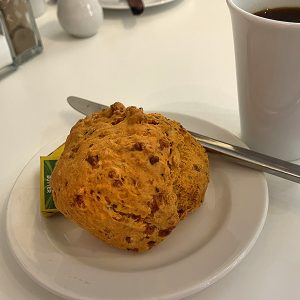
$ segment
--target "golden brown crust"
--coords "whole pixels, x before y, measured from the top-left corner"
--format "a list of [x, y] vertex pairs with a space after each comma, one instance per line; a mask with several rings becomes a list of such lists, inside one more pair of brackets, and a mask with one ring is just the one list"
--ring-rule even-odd
[[66, 216], [97, 237], [115, 247], [140, 251], [147, 250], [164, 239], [187, 214], [201, 205], [208, 183], [208, 158], [204, 149], [179, 123], [170, 120], [159, 114], [145, 114], [142, 109], [131, 107], [126, 108], [120, 103], [116, 103], [104, 111], [94, 113], [79, 122], [72, 128], [65, 145], [65, 149], [54, 170], [51, 183], [56, 207]]

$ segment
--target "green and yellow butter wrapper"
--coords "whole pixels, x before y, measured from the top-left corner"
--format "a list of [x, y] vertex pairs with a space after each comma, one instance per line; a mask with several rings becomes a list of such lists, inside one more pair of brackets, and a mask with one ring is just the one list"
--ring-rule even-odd
[[48, 217], [58, 213], [58, 210], [56, 209], [52, 194], [50, 183], [53, 170], [57, 161], [60, 157], [64, 149], [64, 144], [63, 144], [47, 156], [41, 156], [40, 159], [40, 210], [43, 216]]

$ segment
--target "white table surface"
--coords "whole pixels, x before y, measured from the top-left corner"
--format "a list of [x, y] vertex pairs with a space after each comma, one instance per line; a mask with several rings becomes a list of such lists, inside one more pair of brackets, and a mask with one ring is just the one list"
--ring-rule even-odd
[[[4, 67], [12, 63], [12, 60], [8, 45], [4, 36], [0, 34], [0, 68]], [[0, 28], [1, 30], [1, 26]]]
[[[20, 268], [9, 251], [5, 235], [5, 203], [18, 175], [28, 160], [42, 147], [68, 132], [71, 126], [82, 116], [67, 105], [66, 97], [70, 95], [80, 96], [107, 104], [119, 99], [127, 105], [141, 106], [148, 110], [178, 111], [205, 119], [225, 128], [238, 135], [240, 131], [236, 87], [233, 45], [230, 16], [224, 0], [207, 1], [193, 0], [179, 0], [170, 4], [146, 10], [143, 16], [135, 17], [128, 12], [105, 11], [105, 20], [97, 35], [89, 39], [73, 39], [64, 33], [57, 22], [54, 6], [49, 6], [47, 12], [37, 20], [44, 45], [44, 53], [22, 66], [17, 71], [0, 81], [0, 146], [0, 203], [1, 215], [0, 238], [0, 299], [16, 300], [20, 299], [43, 300], [59, 299], [33, 282]], [[300, 185], [267, 175], [270, 197], [270, 204], [266, 224], [255, 246], [244, 260], [225, 277], [212, 286], [188, 299], [214, 300], [223, 299], [300, 299]]]

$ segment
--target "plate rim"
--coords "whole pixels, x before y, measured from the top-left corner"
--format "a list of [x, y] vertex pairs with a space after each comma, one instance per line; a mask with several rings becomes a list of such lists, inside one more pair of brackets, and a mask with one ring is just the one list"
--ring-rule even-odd
[[[217, 274], [197, 284], [188, 287], [174, 294], [170, 293], [161, 297], [164, 299], [180, 299], [199, 292], [221, 279], [243, 260], [254, 246], [262, 230], [266, 220], [269, 202], [269, 198], [267, 182], [263, 172], [257, 172], [263, 178], [263, 185], [265, 193], [264, 197], [265, 203], [263, 214], [258, 227], [254, 235], [251, 240], [235, 258], [229, 263], [227, 263], [225, 268], [223, 267], [221, 271], [216, 271]], [[9, 234], [8, 213], [11, 196], [19, 179], [29, 164], [45, 149], [61, 140], [63, 138], [60, 138], [40, 148], [28, 161], [17, 177], [10, 192], [9, 196], [4, 207], [5, 211], [5, 231], [11, 253], [21, 267], [32, 280], [49, 291], [61, 297], [73, 297], [73, 295], [62, 293], [61, 290], [67, 290], [62, 288], [60, 291], [55, 290], [46, 284], [28, 270], [16, 253], [14, 248], [12, 239]], [[156, 112], [165, 114], [168, 118], [168, 115], [181, 116], [205, 123], [209, 126], [213, 127], [225, 134], [229, 135], [237, 141], [241, 145], [246, 146], [238, 137], [226, 129], [204, 119], [187, 114], [175, 112], [168, 112], [157, 110]], [[89, 297], [76, 297], [71, 299], [93, 299]], [[156, 295], [148, 297], [144, 299], [156, 299]]]
[[[104, 1], [100, 0], [98, 0], [100, 3], [103, 9], [118, 10], [125, 10], [130, 9], [127, 3], [126, 2], [122, 3], [108, 4], [109, 0]], [[153, 7], [170, 3], [175, 1], [177, 0], [161, 0], [156, 2], [150, 3], [144, 3], [144, 7], [146, 8]]]

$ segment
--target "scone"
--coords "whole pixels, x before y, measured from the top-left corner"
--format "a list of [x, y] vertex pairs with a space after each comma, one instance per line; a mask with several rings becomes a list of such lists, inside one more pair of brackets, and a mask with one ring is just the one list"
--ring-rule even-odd
[[51, 183], [55, 205], [65, 216], [103, 241], [115, 247], [129, 250], [140, 251], [148, 250], [166, 238], [180, 221], [190, 212], [202, 204], [209, 180], [208, 169], [208, 157], [203, 147], [177, 122], [168, 119], [160, 114], [153, 113], [145, 114], [141, 108], [131, 107], [126, 108], [122, 103], [114, 103], [110, 108], [92, 114], [81, 120], [72, 128], [65, 145], [65, 150], [57, 163], [51, 179]]

